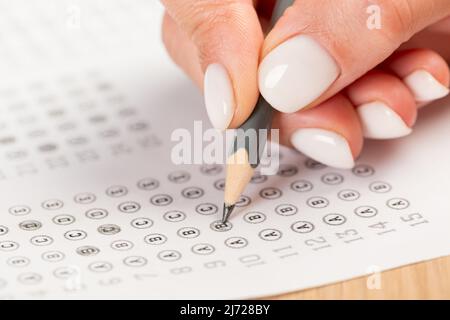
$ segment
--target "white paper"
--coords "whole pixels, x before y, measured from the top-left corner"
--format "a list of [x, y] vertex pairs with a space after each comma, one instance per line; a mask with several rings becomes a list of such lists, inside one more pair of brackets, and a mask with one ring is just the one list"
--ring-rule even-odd
[[[245, 190], [245, 199], [232, 217], [230, 230], [216, 231], [212, 226], [219, 219], [223, 193], [218, 187], [224, 179], [223, 166], [174, 166], [170, 159], [170, 133], [177, 128], [192, 129], [195, 119], [207, 123], [200, 93], [167, 57], [160, 40], [161, 5], [155, 1], [42, 1], [38, 4], [21, 1], [0, 1], [0, 69], [2, 74], [0, 89], [0, 298], [238, 298], [261, 297], [327, 284], [450, 254], [450, 202], [448, 195], [450, 180], [448, 138], [450, 134], [450, 102], [442, 102], [421, 111], [419, 122], [411, 136], [395, 141], [368, 142], [354, 171], [338, 170], [317, 165], [292, 150], [284, 149], [280, 174], [256, 180]], [[182, 195], [189, 188], [195, 188], [199, 197], [190, 200]], [[264, 198], [267, 187], [282, 194], [274, 199]]]

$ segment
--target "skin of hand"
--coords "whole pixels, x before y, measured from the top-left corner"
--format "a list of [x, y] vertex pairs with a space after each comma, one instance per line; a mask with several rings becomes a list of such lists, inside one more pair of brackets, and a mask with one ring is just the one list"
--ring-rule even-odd
[[265, 30], [274, 4], [273, 0], [161, 0], [166, 8], [163, 24], [163, 40], [171, 57], [191, 78], [203, 90], [207, 112], [212, 123], [217, 129], [236, 128], [246, 120], [253, 110], [260, 93], [278, 111], [272, 127], [280, 129], [280, 143], [293, 147], [310, 157], [327, 165], [342, 168], [351, 168], [362, 149], [364, 138], [389, 139], [405, 136], [411, 132], [417, 116], [417, 109], [449, 94], [450, 73], [446, 59], [450, 60], [450, 0], [380, 0], [376, 1], [354, 0], [339, 1], [313, 0], [295, 1], [266, 35]]

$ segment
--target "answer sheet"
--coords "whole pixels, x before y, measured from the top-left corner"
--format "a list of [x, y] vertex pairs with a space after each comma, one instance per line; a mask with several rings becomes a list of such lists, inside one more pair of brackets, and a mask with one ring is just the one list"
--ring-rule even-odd
[[292, 150], [281, 148], [282, 162], [277, 174], [269, 176], [255, 174], [228, 223], [220, 224], [225, 171], [223, 165], [174, 165], [169, 157], [172, 149], [171, 133], [178, 128], [192, 129], [195, 121], [207, 121], [200, 92], [169, 59], [160, 40], [160, 26], [163, 9], [158, 1], [80, 1], [47, 0], [38, 2], [0, 0], [0, 299], [152, 298], [225, 299], [262, 297], [332, 283], [450, 254], [450, 152], [448, 141], [450, 134], [450, 100], [422, 109], [415, 131], [408, 137], [394, 141], [368, 141], [354, 170], [339, 170], [323, 166]]

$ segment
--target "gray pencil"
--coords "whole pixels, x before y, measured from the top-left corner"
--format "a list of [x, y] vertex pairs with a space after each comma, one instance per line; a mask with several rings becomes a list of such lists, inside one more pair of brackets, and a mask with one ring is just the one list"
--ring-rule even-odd
[[[237, 201], [253, 175], [254, 169], [259, 165], [264, 148], [267, 140], [267, 136], [261, 136], [259, 131], [264, 129], [269, 130], [272, 124], [273, 109], [267, 101], [260, 95], [254, 110], [250, 116], [237, 131], [237, 135], [234, 142], [231, 155], [227, 158], [227, 171], [225, 183], [225, 190], [223, 210], [222, 223], [226, 223], [234, 208]], [[271, 22], [272, 27], [283, 14], [287, 7], [291, 6], [294, 0], [278, 0], [273, 11]]]

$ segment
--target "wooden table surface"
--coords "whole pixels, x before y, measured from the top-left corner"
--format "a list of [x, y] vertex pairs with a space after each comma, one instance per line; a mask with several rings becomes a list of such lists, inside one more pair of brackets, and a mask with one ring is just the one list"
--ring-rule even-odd
[[306, 290], [281, 295], [270, 298], [273, 299], [450, 299], [450, 256], [445, 257], [402, 267], [380, 273], [380, 289], [367, 289], [368, 277], [362, 277], [338, 283]]

